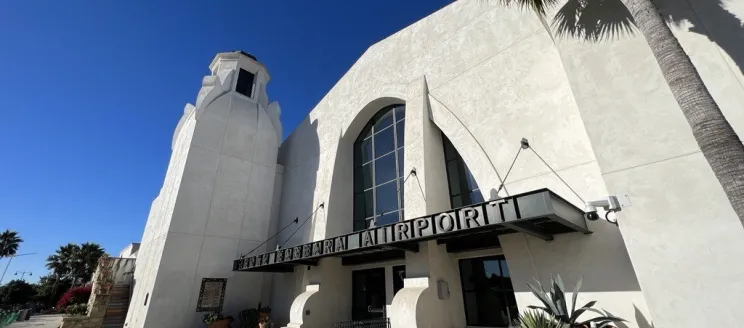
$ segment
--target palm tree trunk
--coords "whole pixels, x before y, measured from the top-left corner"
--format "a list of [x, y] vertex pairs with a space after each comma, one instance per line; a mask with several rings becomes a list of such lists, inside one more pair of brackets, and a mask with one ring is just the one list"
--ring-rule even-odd
[[693, 134], [701, 150], [726, 194], [733, 208], [744, 226], [744, 146], [712, 97], [691, 61], [651, 0], [622, 0], [633, 16], [637, 26], [646, 39], [677, 102], [692, 129]]

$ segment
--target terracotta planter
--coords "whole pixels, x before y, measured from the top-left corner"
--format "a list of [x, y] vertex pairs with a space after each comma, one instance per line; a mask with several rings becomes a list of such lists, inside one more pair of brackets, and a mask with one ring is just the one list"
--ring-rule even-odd
[[230, 328], [230, 319], [220, 319], [222, 320], [218, 320], [208, 325], [209, 328]]

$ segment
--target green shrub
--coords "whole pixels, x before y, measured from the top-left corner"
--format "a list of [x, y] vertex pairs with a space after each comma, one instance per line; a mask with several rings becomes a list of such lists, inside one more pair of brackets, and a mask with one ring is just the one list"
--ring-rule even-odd
[[[568, 327], [575, 328], [587, 328], [591, 326], [595, 326], [599, 328], [614, 326], [615, 322], [624, 322], [625, 320], [598, 309], [593, 308], [597, 301], [591, 301], [577, 309], [576, 306], [577, 297], [582, 281], [580, 278], [573, 291], [570, 311], [568, 308], [569, 303], [564, 291], [565, 290], [563, 282], [558, 275], [554, 280], [551, 276], [550, 288], [546, 290], [536, 279], [537, 287], [530, 284], [528, 286], [534, 295], [542, 302], [544, 306], [527, 306], [531, 309], [541, 310], [551, 317]], [[582, 322], [578, 321], [578, 317], [587, 311], [599, 314], [599, 316]]]
[[545, 312], [533, 309], [521, 313], [512, 328], [561, 328], [562, 324]]
[[88, 308], [86, 303], [77, 303], [79, 304], [74, 304], [66, 307], [65, 311], [68, 315], [75, 316], [82, 316], [87, 315]]
[[219, 312], [215, 311], [216, 312], [210, 312], [203, 315], [203, 322], [207, 324], [210, 324], [219, 320], [223, 319], [223, 315]]

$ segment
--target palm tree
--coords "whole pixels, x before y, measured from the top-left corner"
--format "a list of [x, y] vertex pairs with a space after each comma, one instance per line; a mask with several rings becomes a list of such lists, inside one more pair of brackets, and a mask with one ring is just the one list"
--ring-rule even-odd
[[79, 265], [76, 264], [78, 255], [80, 252], [80, 246], [70, 243], [66, 245], [60, 246], [58, 250], [56, 250], [54, 254], [50, 255], [47, 259], [46, 267], [51, 270], [57, 275], [59, 279], [67, 279], [71, 280], [73, 285], [77, 282], [77, 274], [79, 270]]
[[[612, 1], [596, 0], [571, 1], [557, 14], [558, 22], [554, 21], [554, 27], [558, 27], [558, 32], [570, 32], [577, 27], [585, 32], [615, 33], [629, 30], [629, 22], [622, 19], [622, 14], [629, 14], [634, 24], [644, 36], [675, 98], [691, 128], [693, 136], [727, 196], [740, 221], [744, 226], [744, 145], [723, 114], [702, 80], [697, 70], [663, 18], [652, 0], [620, 0], [625, 8], [608, 8]], [[506, 4], [514, 4], [534, 9], [543, 20], [547, 8], [555, 4], [559, 0], [499, 0]], [[600, 9], [608, 14], [602, 18], [617, 18], [602, 21], [578, 20], [576, 16], [572, 16], [571, 6], [582, 2], [583, 10]], [[598, 34], [583, 34], [589, 38], [597, 38]], [[599, 22], [605, 23], [603, 27], [590, 25]]]
[[10, 257], [10, 259], [6, 265], [0, 277], [0, 283], [1, 283], [13, 258], [17, 253], [20, 243], [24, 241], [19, 237], [17, 232], [8, 230], [6, 229], [0, 236], [0, 260], [6, 257]]
[[[61, 246], [60, 249], [54, 254], [49, 256], [46, 261], [47, 261], [46, 266], [53, 274], [55, 279], [50, 296], [50, 300], [46, 300], [51, 304], [54, 302], [54, 298], [56, 295], [57, 286], [60, 279], [67, 276], [68, 272], [65, 262], [64, 264], [60, 255], [62, 248]], [[41, 281], [38, 285], [42, 285]]]
[[8, 230], [5, 230], [0, 236], [0, 259], [7, 257], [11, 257], [16, 255], [18, 249], [20, 244], [23, 240], [19, 237], [17, 232]]
[[80, 246], [79, 260], [81, 268], [81, 273], [80, 277], [85, 281], [89, 281], [92, 277], [97, 267], [99, 258], [100, 258], [106, 254], [103, 248], [99, 244], [86, 242]]
[[744, 224], [744, 145], [723, 114], [702, 80], [697, 70], [664, 20], [651, 0], [623, 0], [635, 21], [637, 26], [646, 39], [677, 102], [692, 129], [693, 134], [703, 154], [723, 188], [740, 221]]

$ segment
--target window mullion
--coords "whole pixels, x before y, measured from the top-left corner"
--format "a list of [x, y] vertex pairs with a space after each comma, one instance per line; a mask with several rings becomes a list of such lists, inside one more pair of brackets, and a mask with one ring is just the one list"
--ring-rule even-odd
[[[372, 135], [371, 140], [371, 146], [372, 158], [370, 162], [372, 175], [371, 173], [372, 195], [373, 193], [372, 202], [373, 216], [372, 222], [376, 221], [377, 216], [376, 205], [377, 200], [376, 183], [376, 160], [375, 143], [376, 137], [374, 124], [371, 128]], [[365, 226], [367, 226], [367, 223], [365, 223]]]

